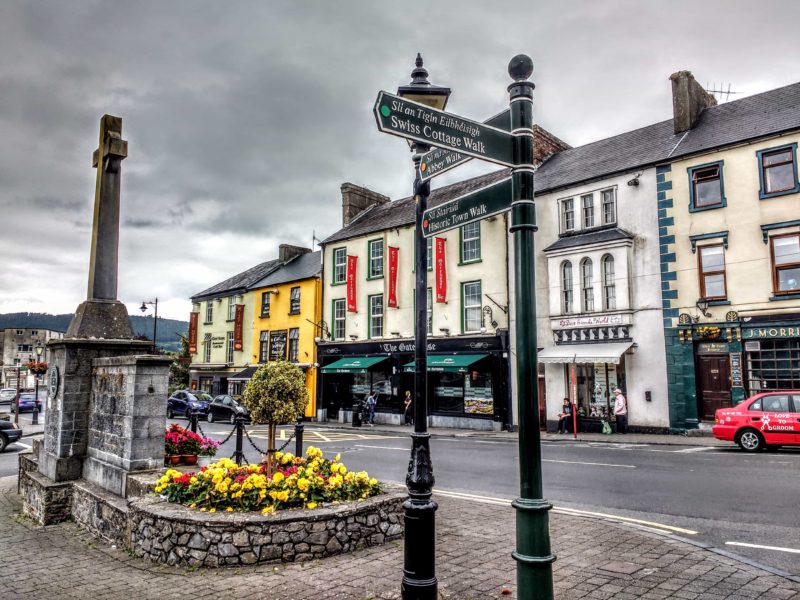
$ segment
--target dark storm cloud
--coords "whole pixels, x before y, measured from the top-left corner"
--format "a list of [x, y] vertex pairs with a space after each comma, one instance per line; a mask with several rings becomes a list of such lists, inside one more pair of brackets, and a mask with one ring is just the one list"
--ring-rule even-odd
[[[166, 315], [186, 318], [187, 296], [276, 254], [279, 242], [310, 245], [313, 230], [320, 239], [338, 229], [341, 217], [339, 186], [347, 180], [399, 199], [411, 191], [410, 155], [404, 141], [377, 132], [371, 111], [377, 92], [407, 83], [417, 50], [422, 52], [433, 82], [453, 88], [448, 110], [481, 120], [507, 107], [507, 61], [521, 51], [534, 56], [536, 121], [573, 146], [671, 117], [668, 74], [687, 67], [703, 82], [732, 82], [733, 89], [749, 95], [797, 80], [794, 61], [800, 45], [793, 30], [798, 10], [791, 1], [758, 5], [743, 1], [649, 3], [636, 1], [494, 2], [448, 0], [439, 2], [243, 2], [155, 1], [135, 2], [88, 0], [36, 2], [18, 0], [0, 3], [0, 198], [2, 258], [16, 266], [0, 291], [0, 310], [72, 310], [85, 294], [95, 173], [90, 164], [102, 113], [123, 116], [123, 137], [129, 141], [129, 156], [123, 164], [120, 298], [131, 303], [158, 295]], [[488, 169], [476, 162], [444, 176], [441, 184]]]

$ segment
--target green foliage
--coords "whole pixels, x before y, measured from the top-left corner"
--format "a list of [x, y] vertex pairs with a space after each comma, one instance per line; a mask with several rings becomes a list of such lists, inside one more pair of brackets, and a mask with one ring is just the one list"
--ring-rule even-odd
[[302, 415], [309, 400], [305, 382], [305, 376], [301, 369], [288, 361], [273, 361], [259, 367], [245, 388], [242, 402], [250, 410], [252, 422], [258, 424], [268, 423], [273, 424], [288, 423], [294, 421], [298, 416]]
[[189, 352], [189, 345], [187, 336], [180, 336], [181, 346], [180, 352], [170, 354], [174, 360], [170, 366], [169, 383], [169, 389], [170, 393], [179, 389], [185, 389], [189, 387], [189, 366], [191, 362], [191, 356]]

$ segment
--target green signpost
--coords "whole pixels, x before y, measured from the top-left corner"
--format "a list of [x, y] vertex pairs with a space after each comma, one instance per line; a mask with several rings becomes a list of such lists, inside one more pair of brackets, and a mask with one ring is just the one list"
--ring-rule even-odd
[[422, 226], [425, 237], [430, 237], [475, 221], [481, 220], [509, 210], [511, 206], [512, 183], [510, 176], [496, 183], [460, 197], [430, 209], [424, 212]]
[[381, 90], [378, 95], [374, 109], [377, 124], [380, 131], [432, 146], [454, 150], [460, 154], [481, 159], [509, 167], [514, 166], [513, 151], [513, 136], [506, 131], [423, 105]]

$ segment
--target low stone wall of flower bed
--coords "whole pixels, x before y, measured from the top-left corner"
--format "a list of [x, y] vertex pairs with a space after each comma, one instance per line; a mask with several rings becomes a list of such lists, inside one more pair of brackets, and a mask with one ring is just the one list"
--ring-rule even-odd
[[311, 560], [380, 544], [403, 537], [403, 505], [406, 495], [402, 487], [387, 488], [387, 493], [361, 501], [308, 510], [298, 509], [284, 510], [268, 515], [257, 513], [214, 513], [202, 512], [171, 503], [152, 495], [133, 500], [129, 506], [130, 548], [134, 555], [170, 565], [180, 565], [214, 567], [233, 565], [247, 565], [277, 561], [288, 562]]

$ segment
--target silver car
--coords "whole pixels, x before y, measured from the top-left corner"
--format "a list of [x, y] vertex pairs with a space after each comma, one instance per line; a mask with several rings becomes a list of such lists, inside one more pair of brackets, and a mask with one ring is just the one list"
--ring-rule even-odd
[[0, 391], [0, 403], [10, 403], [16, 398], [17, 390], [14, 388], [2, 388]]

